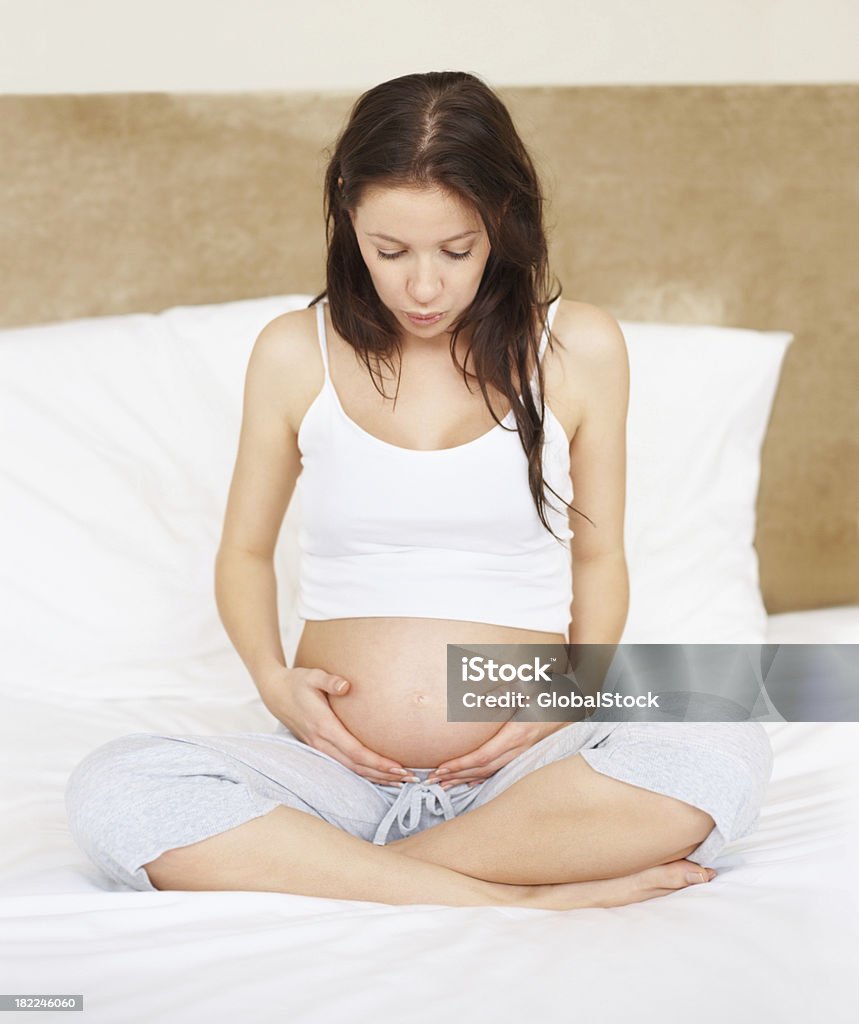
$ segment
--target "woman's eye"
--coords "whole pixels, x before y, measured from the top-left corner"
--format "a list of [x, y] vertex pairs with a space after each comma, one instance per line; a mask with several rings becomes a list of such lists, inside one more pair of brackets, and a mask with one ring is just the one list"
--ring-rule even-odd
[[[377, 257], [383, 260], [394, 260], [403, 255], [403, 251], [388, 252], [377, 250]], [[463, 260], [472, 257], [472, 250], [460, 253], [445, 251], [445, 255], [454, 260]]]

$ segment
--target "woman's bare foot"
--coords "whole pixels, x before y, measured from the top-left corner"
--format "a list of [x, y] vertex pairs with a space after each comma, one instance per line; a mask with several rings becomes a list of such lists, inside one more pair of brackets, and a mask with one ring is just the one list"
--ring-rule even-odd
[[509, 905], [541, 909], [560, 910], [593, 907], [617, 907], [658, 897], [680, 889], [710, 881], [716, 875], [715, 871], [686, 860], [679, 860], [667, 864], [656, 866], [628, 876], [582, 882], [525, 886], [509, 886]]

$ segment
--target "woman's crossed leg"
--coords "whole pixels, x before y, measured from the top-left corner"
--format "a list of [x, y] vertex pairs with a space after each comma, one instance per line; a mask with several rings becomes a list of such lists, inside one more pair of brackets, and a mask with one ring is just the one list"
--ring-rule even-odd
[[483, 805], [414, 836], [379, 847], [295, 808], [279, 807], [244, 824], [197, 843], [170, 850], [144, 866], [154, 887], [162, 889], [269, 891], [396, 904], [487, 905], [559, 909], [622, 905], [656, 897], [714, 877], [715, 872], [683, 859], [696, 848], [714, 826], [708, 814], [677, 800], [611, 779], [591, 769], [580, 757], [569, 757], [532, 772]]

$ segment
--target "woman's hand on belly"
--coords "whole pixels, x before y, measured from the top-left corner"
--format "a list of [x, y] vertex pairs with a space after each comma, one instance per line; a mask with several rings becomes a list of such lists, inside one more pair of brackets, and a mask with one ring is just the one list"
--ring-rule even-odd
[[485, 780], [494, 774], [505, 765], [546, 737], [564, 727], [568, 723], [546, 722], [510, 722], [506, 723], [487, 741], [469, 753], [446, 761], [439, 766], [426, 781], [442, 783], [442, 788], [467, 783], [473, 785]]
[[332, 757], [357, 774], [373, 781], [386, 783], [401, 782], [410, 775], [403, 766], [391, 758], [382, 756], [359, 741], [344, 725], [332, 709], [330, 701], [342, 700], [350, 691], [349, 681], [320, 669], [298, 667], [290, 669], [284, 669], [261, 686], [260, 692], [267, 709], [299, 739], [308, 745]]

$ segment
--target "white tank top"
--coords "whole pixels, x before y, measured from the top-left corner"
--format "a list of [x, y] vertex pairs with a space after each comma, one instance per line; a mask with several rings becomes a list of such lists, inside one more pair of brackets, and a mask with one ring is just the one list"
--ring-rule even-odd
[[[360, 617], [412, 617], [470, 621], [566, 635], [572, 598], [571, 533], [566, 508], [548, 491], [546, 513], [559, 542], [541, 524], [528, 484], [528, 463], [517, 432], [498, 425], [470, 442], [442, 450], [413, 450], [386, 442], [367, 432], [346, 415], [330, 379], [323, 301], [317, 304], [318, 332], [325, 377], [323, 387], [307, 411], [297, 435], [302, 467], [297, 485], [301, 511], [298, 614], [304, 621]], [[546, 405], [542, 471], [548, 484], [569, 503], [573, 500], [568, 443], [562, 426]], [[512, 411], [502, 421], [505, 427], [516, 426]], [[541, 360], [549, 338], [545, 333], [538, 353]], [[558, 300], [549, 307], [549, 327], [557, 308]]]

